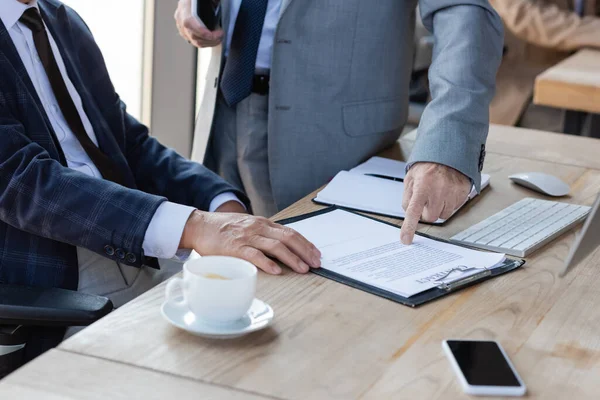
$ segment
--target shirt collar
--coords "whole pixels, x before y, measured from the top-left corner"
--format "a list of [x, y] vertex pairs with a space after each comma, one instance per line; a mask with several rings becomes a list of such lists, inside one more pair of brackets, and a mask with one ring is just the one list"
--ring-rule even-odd
[[0, 0], [0, 19], [5, 26], [8, 31], [16, 24], [22, 15], [27, 9], [32, 8], [37, 8], [39, 9], [38, 5], [37, 0], [31, 0], [28, 4], [24, 4], [16, 0]]

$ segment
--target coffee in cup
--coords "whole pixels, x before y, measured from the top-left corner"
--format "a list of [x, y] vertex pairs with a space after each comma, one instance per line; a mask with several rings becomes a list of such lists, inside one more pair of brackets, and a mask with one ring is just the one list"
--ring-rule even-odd
[[[171, 279], [166, 286], [166, 298], [182, 307], [187, 307], [197, 318], [209, 323], [216, 323], [220, 324], [234, 322], [245, 316], [252, 304], [255, 295], [257, 270], [254, 265], [246, 261], [232, 257], [222, 256], [205, 256], [198, 259], [188, 261], [183, 268], [183, 278], [176, 277]], [[183, 295], [183, 300], [175, 300], [177, 287], [182, 289]]]

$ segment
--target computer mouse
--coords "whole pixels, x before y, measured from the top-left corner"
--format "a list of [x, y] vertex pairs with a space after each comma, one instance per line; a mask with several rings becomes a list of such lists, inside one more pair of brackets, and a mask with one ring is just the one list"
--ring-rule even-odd
[[571, 187], [555, 176], [543, 173], [535, 172], [531, 172], [529, 173], [521, 173], [508, 176], [512, 181], [517, 184], [528, 188], [543, 194], [556, 197], [568, 195]]

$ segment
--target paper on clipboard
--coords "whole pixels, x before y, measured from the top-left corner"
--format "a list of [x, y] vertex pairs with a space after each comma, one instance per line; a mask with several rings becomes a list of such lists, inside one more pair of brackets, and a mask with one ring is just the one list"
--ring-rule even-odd
[[401, 244], [399, 238], [400, 229], [347, 211], [338, 209], [331, 212], [319, 215], [286, 225], [296, 230], [317, 246], [322, 254], [322, 267], [351, 279], [406, 297], [410, 297], [439, 285], [439, 281], [453, 271], [463, 272], [462, 278], [475, 274], [480, 270], [492, 269], [502, 264], [505, 259], [505, 254], [483, 252], [415, 235], [414, 244], [409, 246]]

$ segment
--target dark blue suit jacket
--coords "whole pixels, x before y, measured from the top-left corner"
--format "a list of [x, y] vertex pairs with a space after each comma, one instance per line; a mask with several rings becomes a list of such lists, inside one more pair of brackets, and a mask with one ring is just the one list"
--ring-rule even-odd
[[[149, 136], [148, 129], [126, 113], [125, 105], [118, 97], [110, 80], [101, 54], [87, 26], [74, 11], [55, 0], [40, 0], [39, 5], [44, 19], [61, 52], [70, 78], [82, 99], [85, 110], [92, 124], [101, 149], [113, 159], [125, 176], [128, 188], [69, 169], [40, 100], [6, 29], [0, 20], [0, 283], [12, 283], [31, 286], [76, 289], [78, 282], [78, 266], [75, 245], [110, 257], [128, 255], [129, 265], [140, 266], [144, 264], [157, 266], [157, 262], [144, 256], [142, 246], [146, 230], [158, 206], [167, 200], [207, 210], [212, 199], [221, 192], [232, 191], [245, 200], [242, 194], [202, 166], [184, 159]], [[119, 251], [112, 255], [111, 248]]]

